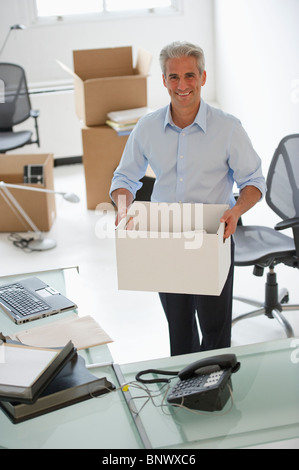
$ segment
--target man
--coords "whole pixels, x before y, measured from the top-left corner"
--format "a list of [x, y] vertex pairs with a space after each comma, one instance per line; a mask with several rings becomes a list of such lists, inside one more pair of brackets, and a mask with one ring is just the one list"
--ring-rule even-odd
[[[228, 238], [235, 232], [238, 219], [261, 199], [265, 192], [265, 182], [261, 169], [261, 162], [240, 122], [235, 118], [207, 105], [201, 98], [201, 88], [206, 84], [206, 76], [204, 54], [201, 48], [192, 44], [175, 42], [161, 50], [160, 58], [163, 82], [170, 96], [170, 105], [152, 113], [141, 119], [129, 137], [121, 162], [114, 174], [111, 187], [111, 197], [118, 209], [117, 223], [126, 213], [141, 185], [139, 181], [144, 175], [149, 164], [156, 175], [156, 179], [151, 200], [155, 202], [171, 202], [217, 204], [229, 204], [230, 208], [223, 215], [221, 220], [226, 226], [224, 237]], [[234, 259], [232, 242], [232, 263], [226, 283], [220, 296], [209, 296], [159, 293], [168, 322], [172, 355], [182, 354], [230, 346], [231, 335], [233, 274]], [[234, 182], [241, 191], [236, 203], [232, 190]], [[200, 342], [196, 319], [197, 312], [202, 338]]]

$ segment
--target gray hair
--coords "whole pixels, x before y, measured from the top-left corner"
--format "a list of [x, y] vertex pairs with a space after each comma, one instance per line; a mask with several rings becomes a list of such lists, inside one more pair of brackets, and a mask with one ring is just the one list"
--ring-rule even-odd
[[198, 68], [201, 75], [205, 69], [205, 58], [203, 50], [199, 46], [186, 42], [173, 42], [163, 48], [160, 54], [160, 64], [162, 71], [165, 76], [166, 72], [166, 64], [169, 59], [178, 58], [185, 56], [192, 56], [196, 58]]

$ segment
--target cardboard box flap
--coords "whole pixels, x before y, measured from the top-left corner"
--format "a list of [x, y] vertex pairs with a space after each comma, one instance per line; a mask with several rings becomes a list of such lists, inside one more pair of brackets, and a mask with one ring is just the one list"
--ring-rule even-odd
[[132, 51], [132, 47], [120, 47], [116, 48], [96, 49], [73, 51], [74, 72], [83, 80], [97, 78], [119, 76], [133, 75], [134, 71], [133, 66]]
[[224, 234], [225, 230], [225, 223], [221, 222], [218, 229], [217, 234], [217, 235], [220, 239], [221, 241], [222, 239], [223, 243], [225, 243], [225, 239], [223, 239]]
[[144, 49], [140, 48], [138, 51], [136, 66], [135, 73], [141, 75], [148, 75], [149, 73], [152, 61], [152, 56], [149, 52]]
[[203, 215], [204, 227], [207, 232], [207, 233], [214, 234], [218, 233], [219, 227], [221, 226], [220, 221], [221, 218], [224, 213], [228, 208], [229, 210], [229, 205], [223, 204], [204, 204], [203, 207]]
[[130, 229], [133, 230], [146, 232], [146, 231], [175, 233], [187, 231], [196, 231], [204, 229], [209, 234], [217, 234], [219, 233], [223, 235], [224, 225], [220, 223], [220, 219], [229, 206], [225, 204], [200, 204], [162, 203], [158, 203], [139, 201], [135, 201], [128, 211], [127, 218], [122, 220], [118, 229], [124, 229], [127, 222], [131, 219]]

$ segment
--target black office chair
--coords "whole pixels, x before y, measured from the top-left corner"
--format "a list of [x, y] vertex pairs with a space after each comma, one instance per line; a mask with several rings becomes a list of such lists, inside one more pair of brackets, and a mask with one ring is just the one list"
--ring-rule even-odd
[[[24, 69], [18, 65], [9, 63], [0, 63], [0, 78], [1, 92], [0, 113], [0, 153], [5, 153], [8, 151], [30, 144], [36, 144], [40, 147], [38, 124], [39, 111], [32, 110], [28, 90]], [[30, 117], [34, 118], [35, 129], [36, 137], [34, 141], [32, 138], [32, 131], [28, 130], [20, 131], [14, 131], [12, 127], [27, 120]]]
[[[236, 317], [233, 321], [233, 325], [240, 320], [264, 314], [271, 319], [275, 318], [283, 327], [288, 337], [294, 336], [293, 328], [282, 314], [283, 311], [299, 310], [299, 305], [288, 305], [289, 295], [287, 289], [282, 289], [279, 293], [276, 275], [274, 268], [277, 264], [282, 263], [290, 267], [299, 268], [299, 134], [284, 137], [275, 152], [268, 171], [266, 201], [269, 207], [283, 220], [276, 225], [274, 229], [262, 226], [254, 226], [238, 225], [234, 238], [236, 246], [235, 261], [235, 266], [254, 266], [253, 274], [262, 277], [265, 267], [269, 267], [265, 289], [265, 299], [263, 303], [240, 297], [234, 297], [234, 299], [256, 307], [253, 311]], [[279, 231], [291, 228], [293, 233], [293, 238], [282, 233]]]
[[138, 201], [150, 201], [153, 188], [155, 182], [155, 178], [150, 176], [145, 176], [140, 180], [143, 184], [143, 186], [137, 191], [135, 200]]

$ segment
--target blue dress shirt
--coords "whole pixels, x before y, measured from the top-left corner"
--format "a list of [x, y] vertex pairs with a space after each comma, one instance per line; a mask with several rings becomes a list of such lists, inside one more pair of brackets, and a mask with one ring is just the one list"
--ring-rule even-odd
[[137, 191], [142, 185], [139, 180], [144, 176], [148, 165], [150, 165], [155, 174], [156, 178], [151, 200], [155, 202], [171, 202], [217, 204], [229, 204], [231, 208], [235, 203], [233, 188], [234, 182], [241, 191], [247, 184], [257, 187], [264, 197], [266, 187], [265, 180], [262, 173], [261, 162], [239, 120], [209, 105], [201, 100], [200, 109], [193, 123], [184, 129], [178, 127], [173, 123], [169, 105], [145, 116], [136, 125], [129, 138], [119, 165], [114, 174], [110, 191], [120, 188], [126, 188], [135, 196]]

